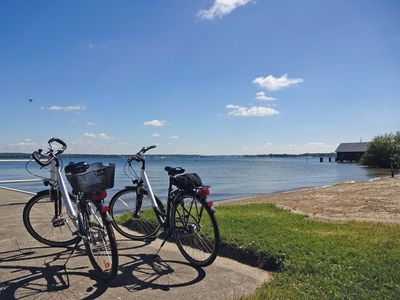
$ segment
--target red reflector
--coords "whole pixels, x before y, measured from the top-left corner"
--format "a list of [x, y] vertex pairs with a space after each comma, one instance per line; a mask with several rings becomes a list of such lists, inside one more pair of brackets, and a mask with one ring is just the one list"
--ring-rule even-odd
[[198, 190], [198, 194], [202, 196], [207, 196], [211, 193], [210, 192], [208, 187], [203, 187]]
[[90, 200], [95, 201], [99, 201], [105, 199], [107, 196], [107, 192], [105, 191], [100, 191], [102, 192], [94, 193], [90, 196]]
[[105, 205], [101, 206], [101, 212], [104, 213], [108, 213], [109, 211], [109, 206]]
[[212, 207], [213, 205], [213, 201], [207, 201], [207, 205], [208, 207]]

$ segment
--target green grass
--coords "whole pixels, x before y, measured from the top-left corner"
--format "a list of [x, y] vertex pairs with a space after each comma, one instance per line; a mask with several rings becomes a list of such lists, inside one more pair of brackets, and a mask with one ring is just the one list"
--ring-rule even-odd
[[247, 205], [234, 205], [218, 206], [217, 218], [223, 245], [222, 252], [236, 253], [237, 257], [243, 254], [242, 259], [257, 263], [263, 267], [279, 271], [272, 282], [264, 284], [248, 299], [343, 299], [347, 298], [356, 299], [400, 299], [400, 226], [361, 222], [346, 222], [342, 223], [317, 221], [301, 215], [289, 213], [270, 204], [249, 204]]
[[[152, 207], [148, 208], [145, 208], [141, 210], [140, 216], [146, 220], [151, 222], [155, 224], [155, 226], [158, 222], [155, 214]], [[123, 225], [129, 223], [132, 217], [132, 213], [130, 212], [126, 212], [118, 215], [114, 216], [114, 220], [119, 224]]]

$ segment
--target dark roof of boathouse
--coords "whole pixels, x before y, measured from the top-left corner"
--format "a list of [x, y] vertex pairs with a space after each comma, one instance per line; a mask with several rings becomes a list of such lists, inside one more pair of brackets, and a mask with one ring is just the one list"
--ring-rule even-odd
[[366, 152], [369, 142], [357, 142], [353, 143], [340, 143], [336, 150], [337, 154], [339, 152]]

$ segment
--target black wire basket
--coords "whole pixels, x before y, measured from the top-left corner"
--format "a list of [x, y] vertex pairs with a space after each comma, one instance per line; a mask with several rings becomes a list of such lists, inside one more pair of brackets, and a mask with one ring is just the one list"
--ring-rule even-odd
[[86, 194], [90, 194], [100, 192], [104, 190], [109, 189], [114, 187], [115, 165], [110, 163], [109, 166], [105, 166], [101, 163], [92, 163], [86, 171], [82, 173], [76, 174], [67, 173], [66, 176], [71, 186], [75, 192], [80, 192]]

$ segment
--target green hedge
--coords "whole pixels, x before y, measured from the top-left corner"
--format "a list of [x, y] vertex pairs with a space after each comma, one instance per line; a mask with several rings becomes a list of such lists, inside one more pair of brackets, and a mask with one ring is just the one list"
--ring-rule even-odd
[[391, 162], [400, 163], [400, 130], [395, 134], [391, 133], [378, 136], [373, 139], [369, 144], [366, 152], [361, 159], [361, 163], [368, 166], [387, 168], [391, 167]]

